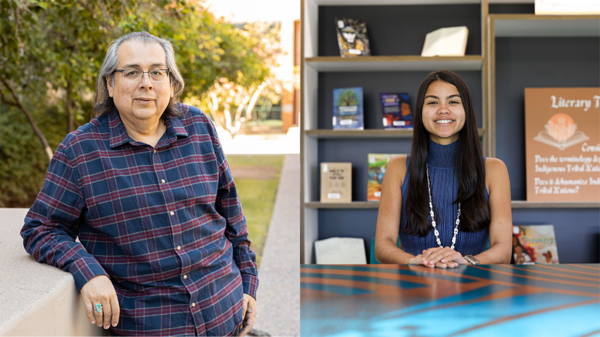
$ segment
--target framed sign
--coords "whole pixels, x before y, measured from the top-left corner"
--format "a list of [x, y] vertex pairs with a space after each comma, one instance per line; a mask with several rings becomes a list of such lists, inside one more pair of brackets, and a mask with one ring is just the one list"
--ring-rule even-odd
[[600, 88], [525, 88], [525, 120], [527, 201], [551, 201], [555, 202], [584, 201], [600, 201]]

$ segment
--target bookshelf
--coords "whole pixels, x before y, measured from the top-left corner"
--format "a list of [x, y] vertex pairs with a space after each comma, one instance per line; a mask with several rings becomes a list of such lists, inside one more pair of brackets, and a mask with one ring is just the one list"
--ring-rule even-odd
[[[464, 1], [398, 0], [301, 0], [302, 47], [301, 98], [301, 263], [314, 263], [314, 241], [333, 236], [363, 237], [367, 243], [374, 236], [378, 203], [366, 202], [367, 153], [409, 153], [413, 130], [384, 130], [380, 117], [379, 92], [409, 92], [413, 106], [420, 83], [429, 72], [440, 69], [450, 69], [461, 75], [471, 90], [475, 107], [478, 112], [479, 133], [483, 142], [487, 142], [484, 107], [486, 58], [484, 54], [486, 42], [487, 1], [471, 0]], [[319, 203], [319, 163], [324, 162], [343, 162], [351, 162], [353, 169], [353, 203]], [[365, 130], [332, 130], [333, 88], [361, 86], [364, 92]], [[470, 33], [465, 57], [420, 57], [425, 34], [438, 28], [463, 25], [468, 27]], [[339, 56], [334, 23], [334, 18], [354, 18], [367, 21], [372, 57], [343, 58]]]
[[595, 15], [567, 16], [562, 15], [548, 16], [538, 16], [520, 11], [496, 13], [490, 4], [488, 23], [489, 33], [487, 78], [489, 79], [486, 110], [489, 115], [485, 126], [489, 139], [487, 153], [506, 162], [511, 181], [513, 224], [554, 224], [561, 263], [581, 263], [598, 262], [600, 238], [600, 202], [526, 202], [525, 142], [524, 135], [524, 87], [600, 87], [599, 65], [600, 55], [600, 16]]
[[[301, 262], [314, 263], [314, 241], [335, 236], [363, 237], [368, 244], [375, 233], [378, 202], [366, 202], [367, 153], [409, 153], [412, 135], [411, 130], [385, 131], [376, 117], [380, 112], [378, 94], [382, 92], [409, 92], [413, 106], [419, 84], [430, 71], [441, 69], [454, 70], [465, 80], [472, 94], [485, 156], [499, 157], [507, 164], [511, 180], [513, 219], [514, 224], [554, 224], [559, 246], [561, 263], [597, 263], [600, 250], [600, 202], [525, 202], [525, 176], [523, 87], [599, 86], [600, 16], [534, 16], [532, 0], [443, 1], [361, 0], [301, 0], [302, 29], [301, 116]], [[332, 130], [333, 88], [363, 86], [365, 101], [365, 130]], [[320, 162], [351, 162], [353, 169], [353, 201], [349, 203], [319, 203], [319, 166]], [[465, 25], [470, 29], [466, 56], [422, 58], [420, 54], [425, 34], [438, 28]], [[333, 23], [335, 17], [357, 18], [367, 22], [372, 57], [342, 58], [339, 54]]]

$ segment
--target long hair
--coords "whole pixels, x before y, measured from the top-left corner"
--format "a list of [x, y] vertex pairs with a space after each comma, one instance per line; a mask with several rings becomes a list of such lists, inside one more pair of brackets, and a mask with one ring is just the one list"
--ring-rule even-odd
[[425, 94], [430, 84], [435, 81], [443, 81], [454, 85], [459, 92], [465, 112], [465, 123], [459, 134], [459, 143], [455, 171], [459, 184], [457, 197], [454, 203], [461, 203], [461, 212], [459, 230], [466, 232], [476, 232], [484, 229], [490, 225], [490, 211], [484, 195], [485, 181], [485, 170], [482, 152], [471, 95], [464, 81], [456, 73], [446, 70], [441, 70], [429, 74], [421, 84], [417, 97], [414, 118], [414, 129], [410, 162], [410, 172], [406, 205], [406, 225], [404, 232], [410, 235], [426, 236], [431, 229], [429, 218], [426, 167], [428, 156], [428, 149], [429, 133], [423, 125], [422, 114]]
[[94, 106], [92, 113], [93, 117], [97, 117], [104, 113], [108, 112], [115, 109], [114, 99], [109, 96], [108, 86], [106, 79], [108, 76], [112, 76], [112, 84], [114, 85], [114, 73], [118, 64], [118, 49], [122, 43], [130, 40], [137, 41], [147, 44], [152, 43], [157, 43], [165, 50], [167, 67], [169, 70], [169, 77], [173, 90], [173, 97], [171, 97], [168, 105], [163, 114], [169, 116], [178, 116], [182, 113], [176, 104], [184, 88], [184, 81], [178, 70], [175, 60], [174, 51], [171, 43], [167, 40], [159, 38], [147, 32], [143, 31], [141, 32], [133, 32], [123, 36], [113, 41], [109, 47], [102, 65], [100, 69], [98, 78], [96, 84], [96, 94]]

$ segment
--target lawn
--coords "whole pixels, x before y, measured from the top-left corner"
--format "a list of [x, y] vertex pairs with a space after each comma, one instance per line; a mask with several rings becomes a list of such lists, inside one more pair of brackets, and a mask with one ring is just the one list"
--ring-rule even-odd
[[249, 233], [249, 237], [252, 242], [251, 249], [257, 253], [257, 262], [260, 264], [262, 253], [266, 239], [273, 209], [281, 171], [284, 156], [262, 155], [255, 155], [251, 156], [243, 155], [229, 155], [227, 158], [238, 192], [246, 219]]

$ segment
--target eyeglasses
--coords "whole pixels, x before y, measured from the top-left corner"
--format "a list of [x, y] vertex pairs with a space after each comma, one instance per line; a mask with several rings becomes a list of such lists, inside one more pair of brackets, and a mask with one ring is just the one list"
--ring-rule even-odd
[[145, 72], [141, 70], [137, 69], [123, 69], [121, 70], [115, 70], [115, 72], [119, 72], [123, 73], [124, 79], [131, 82], [137, 82], [141, 80], [144, 73], [148, 73], [150, 79], [154, 82], [162, 82], [168, 80], [169, 76], [169, 69], [154, 69]]

